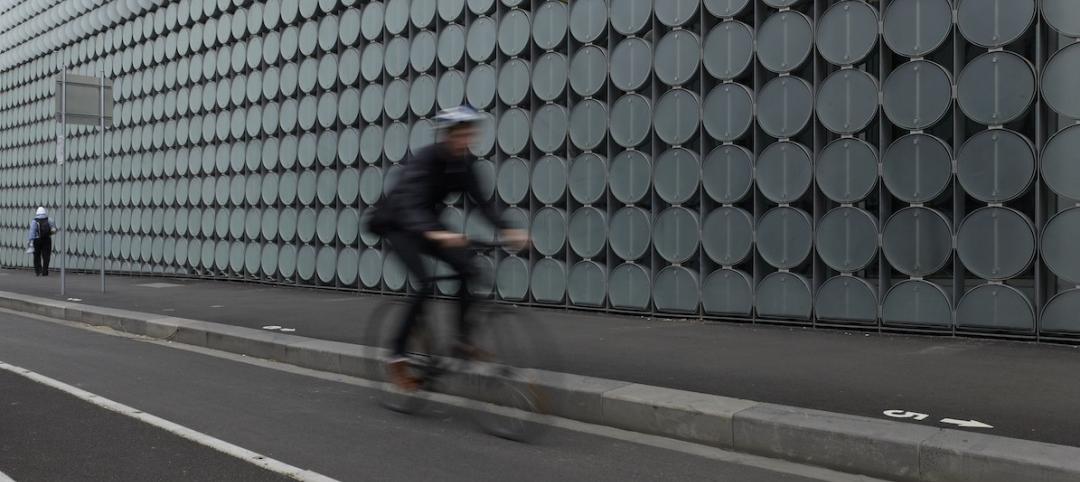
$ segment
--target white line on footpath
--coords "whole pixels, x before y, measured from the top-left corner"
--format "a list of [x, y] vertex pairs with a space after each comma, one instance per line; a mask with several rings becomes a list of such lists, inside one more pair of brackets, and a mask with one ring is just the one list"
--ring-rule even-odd
[[[134, 418], [148, 424], [162, 429], [186, 439], [250, 463], [270, 471], [304, 482], [336, 482], [334, 479], [278, 461], [224, 441], [130, 407], [34, 372], [2, 362], [0, 362], [0, 369], [17, 374], [41, 384], [63, 391], [80, 399], [111, 411]], [[14, 482], [9, 478], [5, 478], [4, 474], [0, 472], [0, 482]]]
[[6, 475], [2, 472], [0, 472], [0, 482], [14, 482], [14, 480]]

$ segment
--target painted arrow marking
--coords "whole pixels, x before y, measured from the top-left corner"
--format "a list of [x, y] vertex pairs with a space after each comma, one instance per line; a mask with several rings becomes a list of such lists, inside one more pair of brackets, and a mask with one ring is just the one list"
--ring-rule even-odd
[[993, 428], [993, 426], [978, 421], [972, 420], [958, 420], [949, 418], [945, 418], [940, 421], [941, 423], [954, 425], [965, 428]]
[[883, 413], [887, 416], [894, 418], [909, 418], [921, 421], [927, 419], [930, 415], [925, 414], [901, 410], [888, 410]]

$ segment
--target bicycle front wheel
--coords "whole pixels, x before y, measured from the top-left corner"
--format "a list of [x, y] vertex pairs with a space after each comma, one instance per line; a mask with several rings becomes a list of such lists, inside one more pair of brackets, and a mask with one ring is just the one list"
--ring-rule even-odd
[[419, 381], [421, 389], [413, 391], [404, 390], [391, 383], [388, 372], [388, 363], [393, 357], [394, 341], [398, 334], [402, 317], [407, 305], [398, 301], [385, 301], [373, 311], [366, 325], [365, 343], [370, 349], [370, 358], [378, 363], [380, 369], [377, 373], [378, 379], [386, 382], [382, 390], [375, 391], [379, 403], [389, 409], [397, 412], [409, 414], [418, 412], [424, 408], [428, 401], [425, 390], [430, 378], [429, 372], [432, 365], [430, 338], [426, 333], [422, 320], [408, 342], [406, 355], [408, 375]]
[[543, 419], [549, 412], [550, 402], [538, 379], [539, 367], [542, 362], [540, 348], [544, 349], [544, 359], [550, 356], [552, 347], [541, 345], [543, 339], [535, 335], [539, 327], [535, 319], [514, 308], [493, 304], [479, 307], [473, 319], [470, 341], [474, 349], [466, 370], [470, 393], [470, 398], [474, 400], [473, 416], [480, 428], [495, 436], [518, 441], [530, 441], [542, 433], [545, 426]]

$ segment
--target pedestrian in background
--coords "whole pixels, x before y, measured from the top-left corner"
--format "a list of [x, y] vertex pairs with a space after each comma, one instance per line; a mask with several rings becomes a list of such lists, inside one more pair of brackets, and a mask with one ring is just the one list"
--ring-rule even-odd
[[47, 210], [43, 207], [39, 207], [33, 220], [30, 225], [29, 238], [29, 244], [33, 251], [33, 263], [36, 276], [48, 276], [52, 247], [51, 237], [57, 231], [55, 223], [49, 219]]

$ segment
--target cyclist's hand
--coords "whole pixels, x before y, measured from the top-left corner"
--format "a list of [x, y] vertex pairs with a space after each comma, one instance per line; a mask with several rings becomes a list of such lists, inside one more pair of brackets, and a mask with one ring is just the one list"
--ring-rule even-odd
[[468, 246], [468, 240], [464, 235], [447, 231], [428, 231], [423, 234], [428, 239], [446, 248], [463, 248]]
[[530, 240], [527, 232], [520, 229], [506, 229], [501, 232], [501, 236], [504, 243], [512, 249], [517, 251], [521, 251], [527, 248]]

